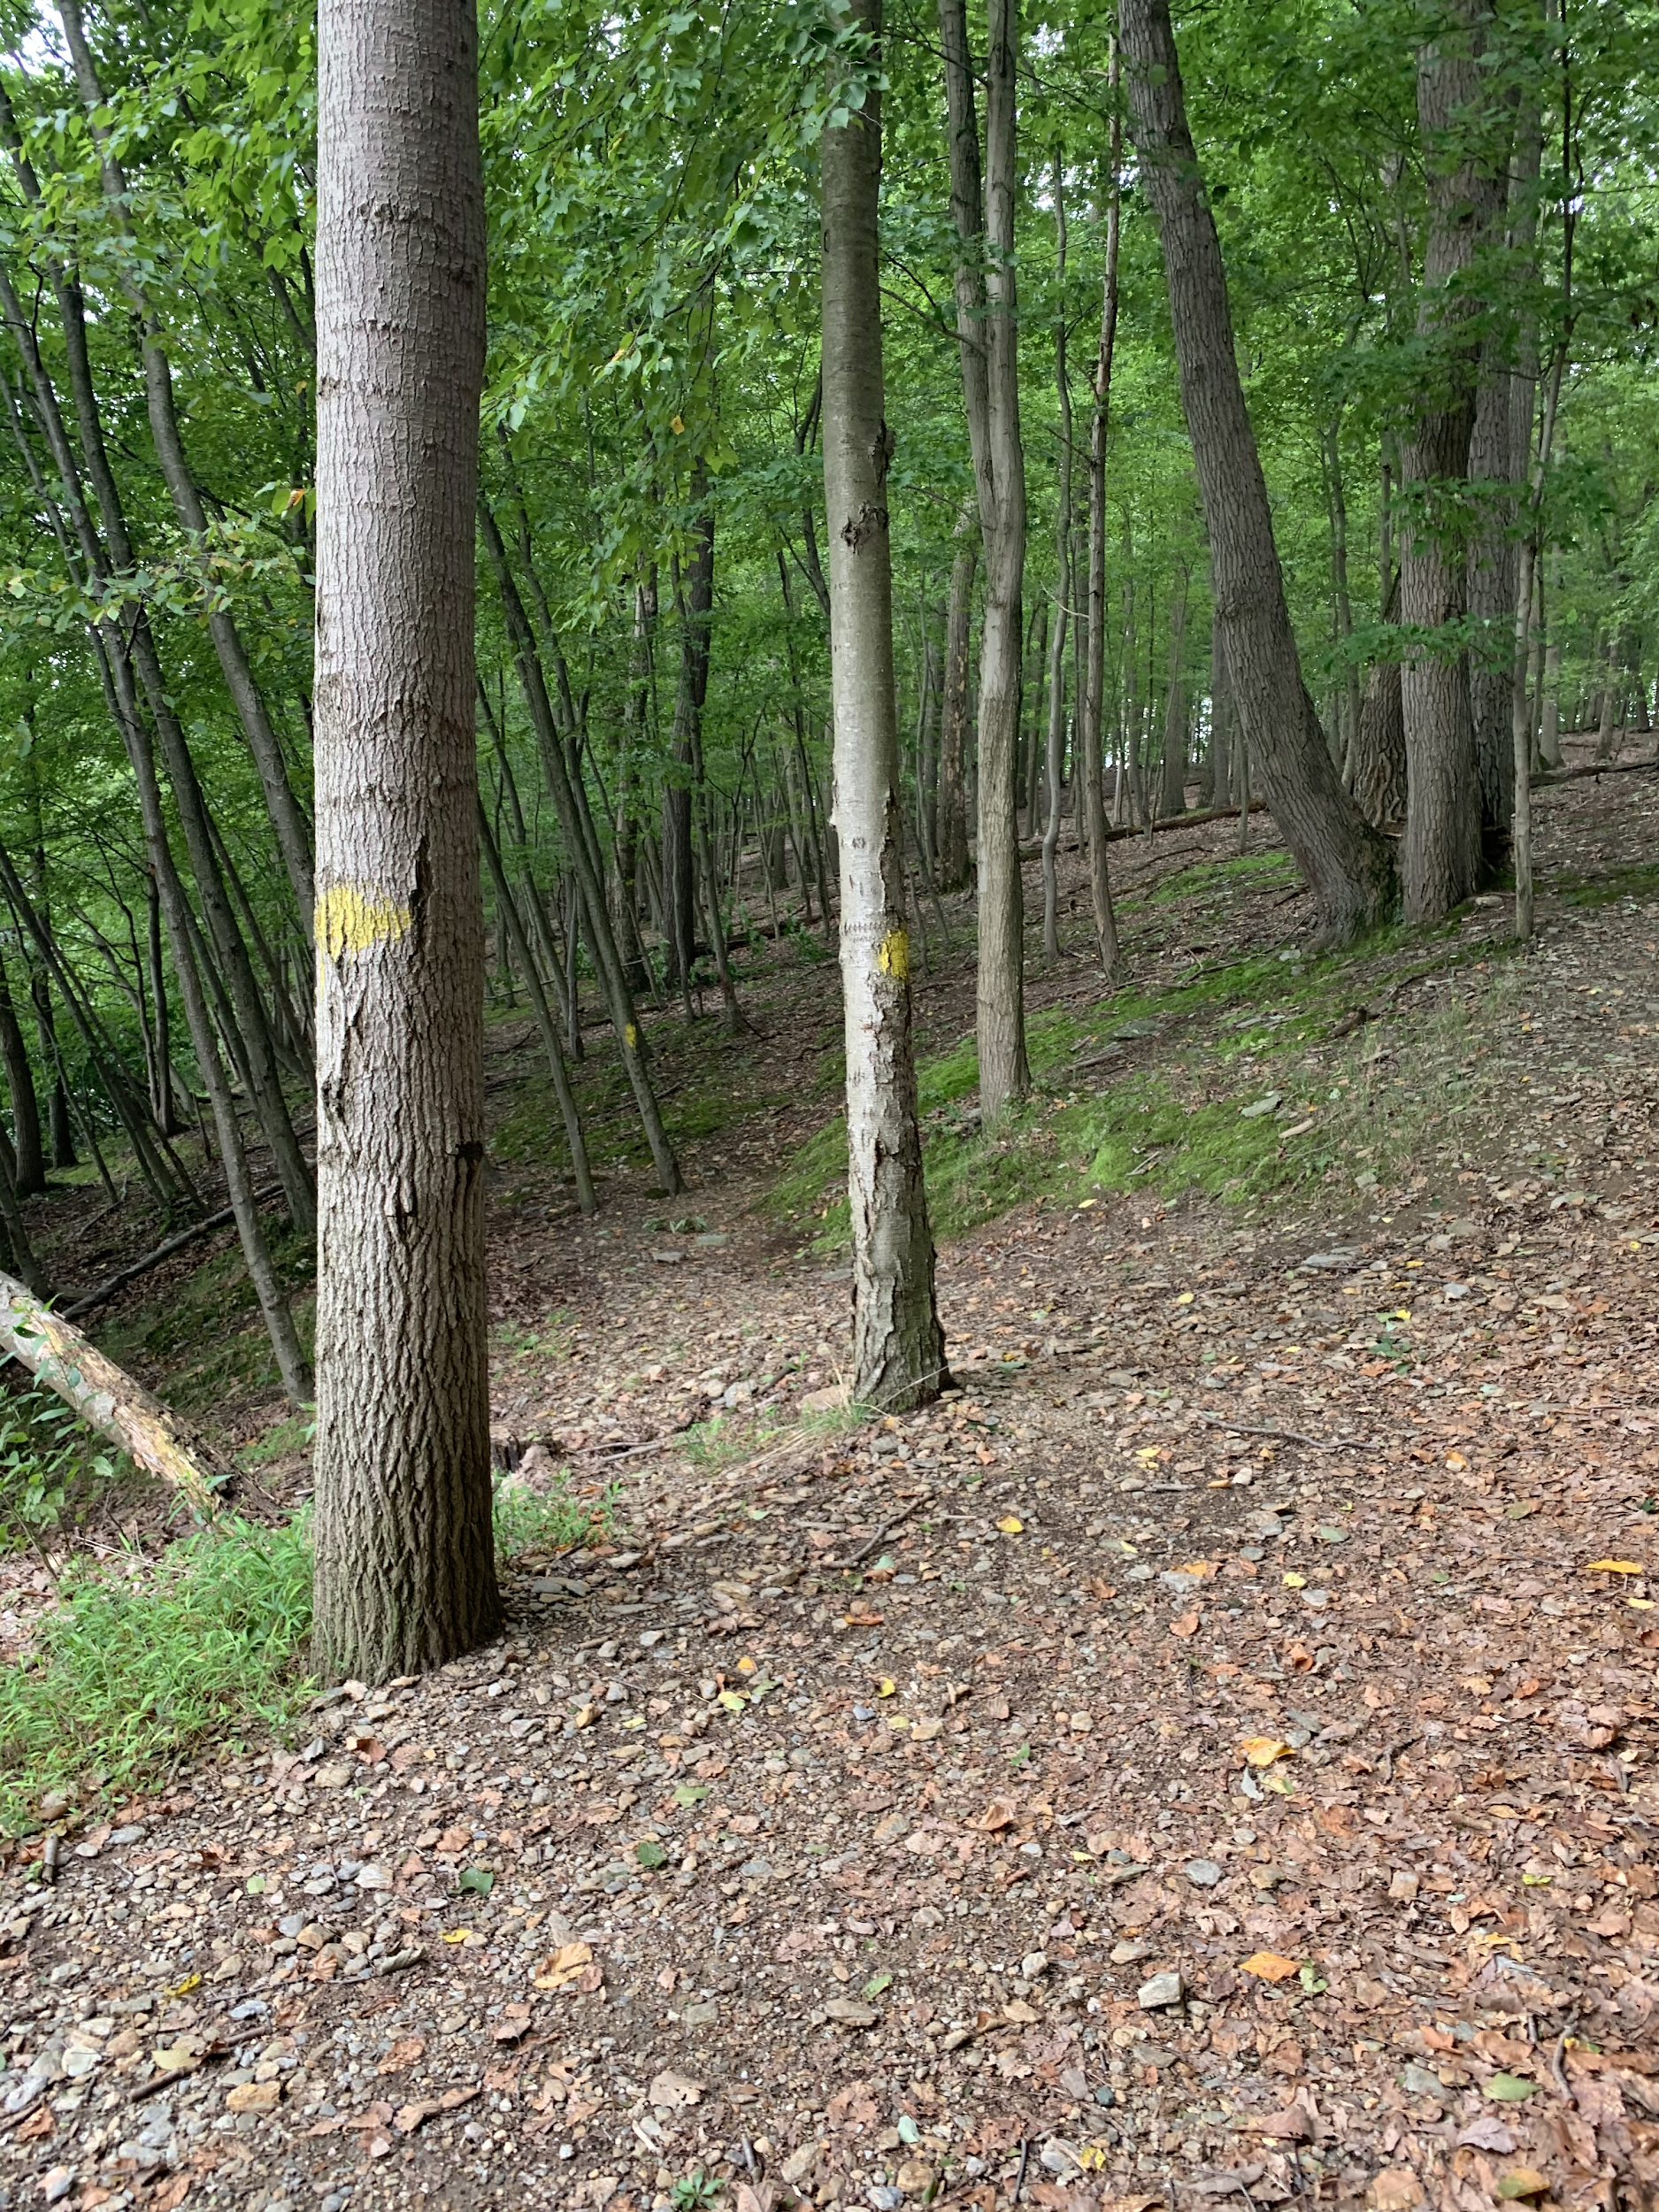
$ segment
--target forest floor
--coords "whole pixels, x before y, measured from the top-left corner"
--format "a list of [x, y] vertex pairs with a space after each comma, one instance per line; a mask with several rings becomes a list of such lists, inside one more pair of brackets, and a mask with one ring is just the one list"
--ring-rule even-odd
[[[1205, 2204], [1650, 2205], [1659, 2191], [1659, 1347], [1655, 1318], [1659, 777], [1569, 782], [1541, 795], [1540, 941], [1515, 959], [1502, 903], [1330, 960], [1302, 945], [1294, 880], [1258, 816], [1246, 860], [1226, 823], [1113, 846], [1133, 990], [1105, 999], [1083, 958], [1032, 969], [1036, 1099], [989, 1141], [973, 1125], [964, 944], [918, 980], [942, 1310], [956, 1387], [926, 1415], [892, 1419], [840, 1408], [849, 1302], [833, 1187], [840, 1023], [833, 969], [797, 947], [741, 974], [754, 1036], [659, 1017], [653, 1033], [692, 1188], [664, 1202], [617, 1145], [596, 1223], [581, 1224], [540, 1138], [549, 1119], [527, 1022], [493, 1025], [495, 1418], [529, 1488], [561, 1468], [609, 1505], [609, 1540], [514, 1569], [503, 1640], [433, 1679], [320, 1694], [288, 1746], [243, 1730], [159, 1793], [73, 1824], [50, 1886], [39, 1834], [14, 1847], [0, 1891], [0, 2203], [372, 2212], [370, 2208], [938, 2206], [1194, 2212]], [[114, 1308], [104, 1338], [132, 1356], [223, 1260], [198, 1251]], [[242, 1503], [274, 1513], [306, 1480], [279, 1428]], [[231, 1432], [250, 1439], [272, 1408], [215, 1373]], [[185, 1382], [210, 1353], [174, 1334], [149, 1379]], [[1081, 943], [1085, 893], [1067, 877], [1065, 935]]]

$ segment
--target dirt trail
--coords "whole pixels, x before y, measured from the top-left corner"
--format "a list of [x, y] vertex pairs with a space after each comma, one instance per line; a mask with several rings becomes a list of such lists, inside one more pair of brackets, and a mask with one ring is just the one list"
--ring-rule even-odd
[[[826, 1109], [801, 1090], [835, 1040], [833, 979], [818, 968], [749, 987], [764, 1038], [726, 1058], [763, 1106], [693, 1148], [694, 1191], [670, 1211], [619, 1170], [600, 1224], [578, 1227], [552, 1175], [510, 1167], [496, 1187], [497, 1420], [534, 1479], [547, 1457], [618, 1488], [618, 1541], [519, 1575], [508, 1639], [433, 1681], [330, 1694], [299, 1753], [246, 1747], [66, 1847], [55, 1890], [19, 1858], [4, 1882], [9, 2069], [0, 2082], [0, 2168], [12, 2204], [479, 2207], [955, 2203], [981, 2207], [1368, 2201], [1379, 2212], [1526, 2199], [1640, 2205], [1659, 2189], [1658, 1374], [1653, 1302], [1659, 912], [1649, 778], [1632, 774], [1543, 801], [1544, 940], [1523, 972], [1498, 961], [1502, 911], [1479, 906], [1455, 935], [1356, 964], [1346, 995], [1376, 1018], [1299, 1046], [1285, 1102], [1362, 1128], [1335, 1076], [1364, 1066], [1391, 1114], [1422, 1079], [1407, 1139], [1245, 1208], [1142, 1190], [1019, 1208], [946, 1248], [941, 1294], [959, 1390], [924, 1417], [861, 1425], [802, 1408], [835, 1382], [846, 1347], [844, 1271], [751, 1202]], [[1208, 892], [1130, 908], [1129, 954], [1153, 986], [1286, 934], [1296, 910], [1269, 879], [1206, 921]], [[1113, 854], [1119, 883], [1228, 856], [1220, 826]], [[966, 978], [953, 969], [923, 994], [934, 1050], [966, 1026]], [[1132, 1036], [1118, 1059], [1055, 1079], [1054, 1108], [1163, 1048]], [[1244, 1049], [1182, 1080], [1239, 1087], [1256, 1079]], [[1092, 995], [1076, 963], [1033, 995]]]

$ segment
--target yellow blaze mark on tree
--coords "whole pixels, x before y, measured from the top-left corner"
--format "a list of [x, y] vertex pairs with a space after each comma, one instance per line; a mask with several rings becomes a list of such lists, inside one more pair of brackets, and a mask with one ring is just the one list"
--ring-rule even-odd
[[625, 1032], [626, 1042], [629, 1049], [635, 1048], [638, 1041], [638, 1033], [636, 1025], [630, 1023], [626, 1025]]
[[411, 927], [411, 910], [394, 901], [349, 883], [332, 886], [319, 897], [315, 909], [314, 936], [319, 949], [334, 960], [365, 953], [377, 945], [399, 939]]
[[907, 935], [902, 927], [894, 929], [883, 941], [878, 949], [878, 965], [881, 972], [900, 980], [907, 979], [909, 972]]

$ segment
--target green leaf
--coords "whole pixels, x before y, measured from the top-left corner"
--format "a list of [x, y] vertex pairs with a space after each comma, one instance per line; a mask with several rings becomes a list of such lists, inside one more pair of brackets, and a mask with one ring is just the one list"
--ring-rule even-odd
[[1485, 2086], [1485, 2093], [1494, 2100], [1517, 2103], [1524, 2101], [1535, 2092], [1537, 2085], [1533, 2082], [1502, 2070], [1491, 2077]]
[[457, 1886], [460, 1891], [472, 1893], [482, 1898], [489, 1896], [495, 1885], [495, 1876], [493, 1870], [484, 1867], [475, 1866], [463, 1870], [458, 1878]]
[[1299, 1980], [1304, 1991], [1311, 1994], [1324, 1993], [1328, 1988], [1328, 1981], [1318, 1974], [1317, 1970], [1312, 1964], [1303, 1964], [1299, 1970]]
[[649, 1839], [640, 1842], [635, 1847], [634, 1855], [637, 1864], [645, 1870], [659, 1869], [668, 1862], [668, 1853], [660, 1842]]
[[695, 1808], [703, 1803], [710, 1794], [710, 1786], [681, 1782], [674, 1790], [672, 1801], [678, 1807], [683, 1809]]
[[891, 1973], [880, 1972], [871, 1977], [864, 1986], [863, 1995], [866, 2001], [872, 2001], [892, 1985], [893, 1977]]

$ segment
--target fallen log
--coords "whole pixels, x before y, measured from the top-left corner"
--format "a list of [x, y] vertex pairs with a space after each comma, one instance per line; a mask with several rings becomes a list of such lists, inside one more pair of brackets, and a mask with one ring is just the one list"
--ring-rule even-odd
[[[119, 1290], [197, 1239], [233, 1223], [234, 1208], [227, 1206], [180, 1229], [92, 1289], [78, 1294], [58, 1310], [63, 1318], [73, 1319], [113, 1298]], [[256, 1205], [261, 1205], [280, 1194], [280, 1185], [273, 1185], [254, 1193]]]
[[0, 1351], [15, 1358], [36, 1380], [59, 1395], [90, 1428], [127, 1451], [141, 1467], [180, 1490], [204, 1517], [215, 1514], [233, 1471], [228, 1462], [199, 1431], [176, 1415], [96, 1348], [63, 1317], [52, 1311], [16, 1279], [0, 1272]]

